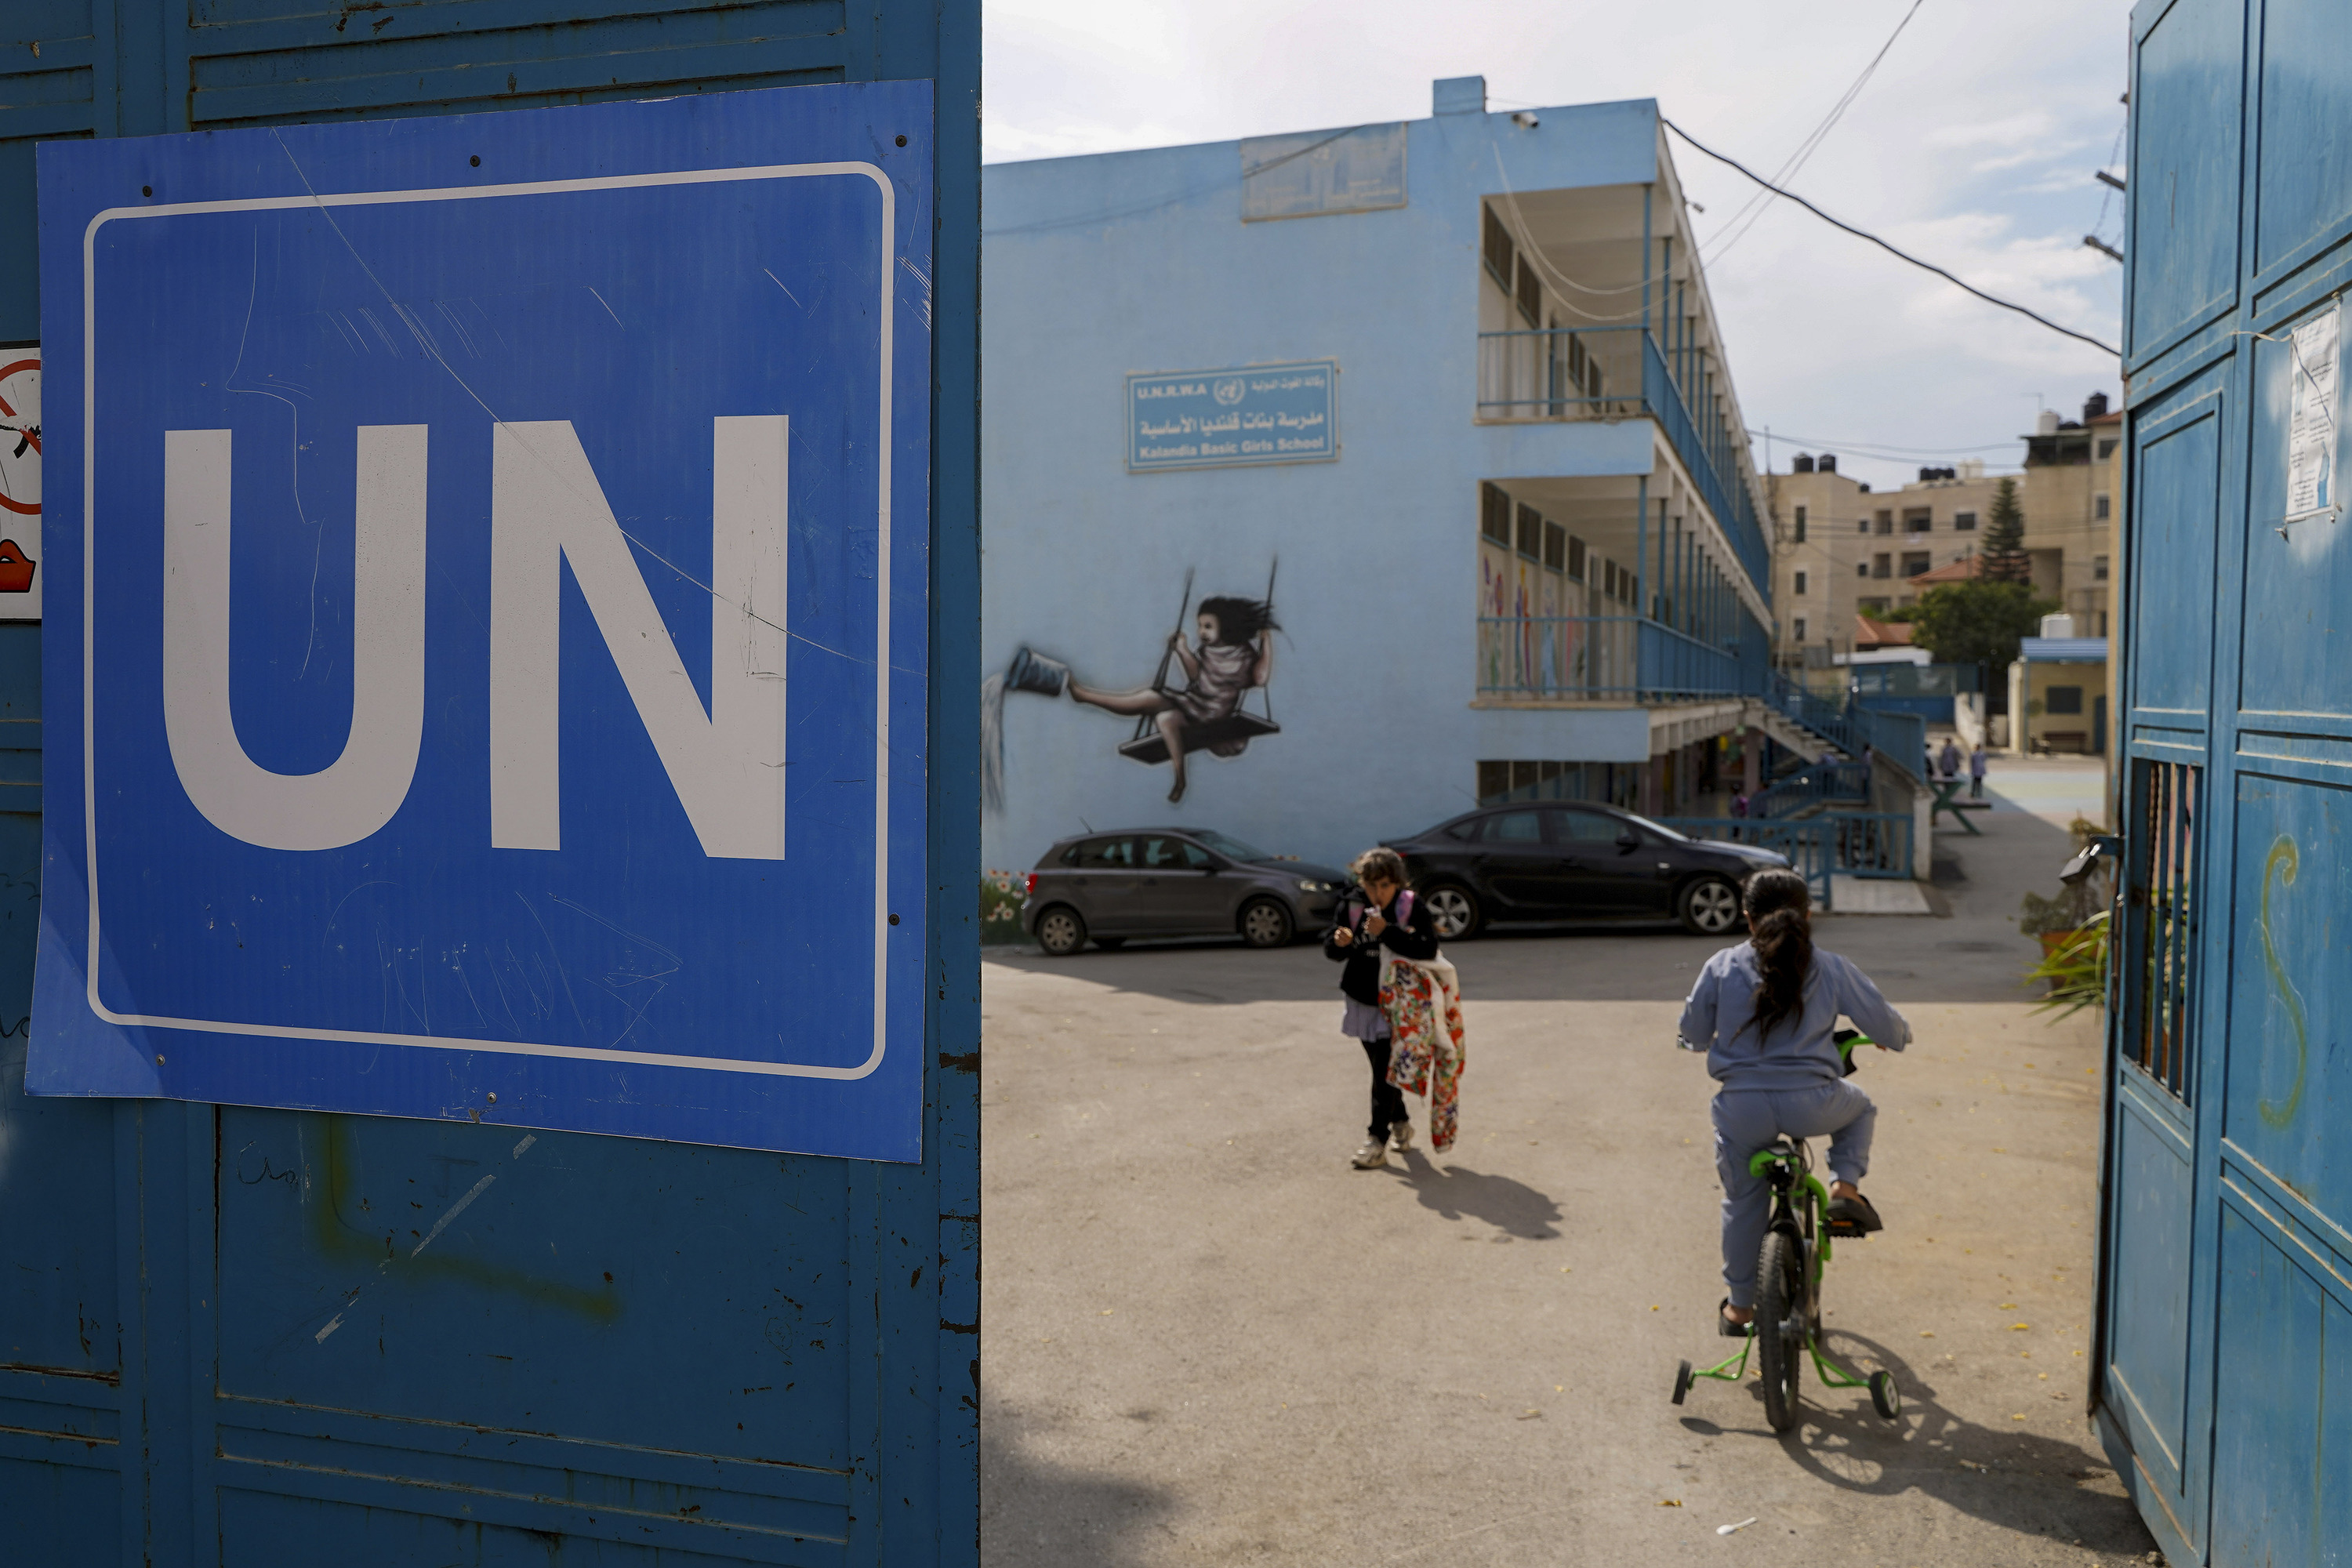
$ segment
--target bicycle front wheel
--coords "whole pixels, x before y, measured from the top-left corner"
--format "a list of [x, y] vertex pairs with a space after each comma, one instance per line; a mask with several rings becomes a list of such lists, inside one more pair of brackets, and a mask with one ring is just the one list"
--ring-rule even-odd
[[1801, 1366], [1805, 1344], [1804, 1327], [1800, 1319], [1802, 1310], [1802, 1247], [1797, 1238], [1781, 1230], [1769, 1231], [1760, 1249], [1755, 1332], [1768, 1422], [1776, 1432], [1787, 1432], [1796, 1425]]

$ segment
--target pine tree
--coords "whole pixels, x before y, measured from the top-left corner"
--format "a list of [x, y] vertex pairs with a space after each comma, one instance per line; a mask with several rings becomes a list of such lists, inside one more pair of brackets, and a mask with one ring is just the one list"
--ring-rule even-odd
[[2014, 479], [2005, 477], [1999, 481], [1990, 504], [1988, 523], [1979, 552], [1981, 562], [1980, 576], [1985, 580], [2030, 584], [2032, 576], [2032, 559], [2023, 547], [2024, 521]]

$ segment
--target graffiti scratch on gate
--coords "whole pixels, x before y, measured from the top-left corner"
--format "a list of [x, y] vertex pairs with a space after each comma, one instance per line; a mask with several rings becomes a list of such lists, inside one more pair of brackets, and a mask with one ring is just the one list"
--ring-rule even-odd
[[2294, 1121], [2304, 1095], [2308, 1064], [2307, 1023], [2303, 1003], [2276, 952], [2272, 934], [2271, 891], [2273, 879], [2289, 887], [2295, 881], [2299, 859], [2297, 847], [2292, 836], [2281, 835], [2273, 846], [2265, 861], [2258, 921], [2265, 963], [2286, 1011], [2294, 1035], [2296, 1058], [2293, 1085], [2283, 1100], [2259, 1100], [2256, 1106], [2263, 1121], [2275, 1128], [2284, 1128]]

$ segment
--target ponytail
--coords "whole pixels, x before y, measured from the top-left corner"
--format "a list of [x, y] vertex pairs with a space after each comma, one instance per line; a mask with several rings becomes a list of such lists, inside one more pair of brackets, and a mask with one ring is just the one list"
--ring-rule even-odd
[[1754, 991], [1752, 1018], [1760, 1040], [1778, 1026], [1802, 1012], [1803, 990], [1812, 962], [1809, 891], [1803, 878], [1790, 870], [1773, 869], [1758, 873], [1748, 880], [1745, 891], [1747, 911], [1753, 930], [1752, 942], [1762, 975]]

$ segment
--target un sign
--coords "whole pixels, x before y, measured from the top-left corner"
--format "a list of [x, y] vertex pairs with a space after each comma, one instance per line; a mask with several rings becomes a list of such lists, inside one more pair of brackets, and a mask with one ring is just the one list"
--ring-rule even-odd
[[439, 1116], [896, 1159], [919, 1158], [927, 479], [929, 93], [918, 83], [529, 114], [56, 146], [43, 154], [48, 865], [29, 1083], [38, 1092], [111, 1093]]

